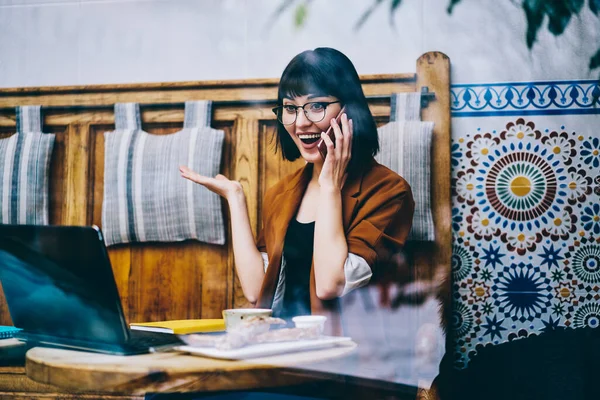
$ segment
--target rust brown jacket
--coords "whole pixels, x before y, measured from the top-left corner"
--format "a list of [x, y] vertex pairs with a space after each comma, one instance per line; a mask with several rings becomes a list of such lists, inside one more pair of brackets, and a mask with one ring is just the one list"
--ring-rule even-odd
[[[342, 210], [343, 224], [348, 246], [348, 251], [365, 259], [373, 271], [373, 276], [377, 276], [377, 267], [403, 246], [411, 228], [414, 206], [411, 189], [407, 182], [399, 175], [372, 159], [364, 169], [347, 180], [342, 190]], [[262, 204], [263, 228], [259, 234], [257, 244], [259, 251], [268, 253], [269, 262], [256, 306], [262, 308], [271, 308], [281, 268], [284, 241], [290, 221], [296, 215], [307, 186], [311, 178], [313, 164], [308, 164], [296, 172], [286, 177], [267, 190]], [[326, 315], [330, 318], [328, 334], [341, 334], [338, 299], [330, 300], [322, 300], [317, 297], [313, 262], [310, 279], [310, 297], [312, 313]]]

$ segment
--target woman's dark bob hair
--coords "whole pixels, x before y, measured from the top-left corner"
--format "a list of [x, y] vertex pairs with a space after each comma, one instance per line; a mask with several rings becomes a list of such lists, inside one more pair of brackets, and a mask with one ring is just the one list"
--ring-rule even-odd
[[[348, 166], [348, 174], [352, 175], [363, 167], [377, 154], [379, 147], [377, 128], [363, 92], [358, 74], [352, 63], [343, 53], [331, 48], [317, 48], [313, 50], [308, 50], [299, 54], [292, 59], [285, 69], [279, 83], [277, 106], [283, 105], [283, 98], [293, 98], [310, 94], [337, 97], [346, 108], [345, 112], [353, 122], [353, 138], [351, 159]], [[278, 123], [276, 151], [281, 149], [282, 157], [293, 162], [302, 155], [283, 125]]]

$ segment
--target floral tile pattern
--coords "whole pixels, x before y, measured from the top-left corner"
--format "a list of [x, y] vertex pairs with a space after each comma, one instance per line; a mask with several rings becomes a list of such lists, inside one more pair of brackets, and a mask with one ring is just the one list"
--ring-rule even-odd
[[453, 240], [452, 271], [454, 303], [455, 365], [459, 368], [465, 367], [480, 345], [491, 343], [496, 344], [560, 328], [600, 327], [600, 128], [600, 88], [597, 81], [520, 83], [480, 85], [456, 85], [452, 87], [453, 136], [452, 140]]

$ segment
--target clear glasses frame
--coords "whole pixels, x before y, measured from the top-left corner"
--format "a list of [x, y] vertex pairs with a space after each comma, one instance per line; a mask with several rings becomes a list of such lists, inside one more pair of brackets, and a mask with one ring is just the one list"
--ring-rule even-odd
[[[318, 101], [316, 102], [308, 102], [301, 106], [297, 106], [290, 104], [274, 107], [272, 110], [276, 116], [278, 121], [283, 125], [291, 125], [296, 122], [299, 109], [302, 109], [307, 119], [312, 122], [315, 123], [322, 121], [325, 117], [327, 107], [332, 104], [341, 103], [338, 99], [337, 101], [327, 102]], [[320, 109], [315, 111], [313, 108], [316, 104], [324, 106]], [[293, 114], [289, 112], [285, 113], [286, 109], [291, 109], [293, 108], [295, 112]], [[307, 106], [310, 106], [307, 111]]]

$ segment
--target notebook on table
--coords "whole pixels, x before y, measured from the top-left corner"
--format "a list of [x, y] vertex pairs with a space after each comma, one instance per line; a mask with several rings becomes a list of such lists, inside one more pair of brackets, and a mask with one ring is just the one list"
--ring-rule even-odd
[[164, 333], [140, 331], [131, 331], [126, 322], [110, 262], [101, 231], [98, 227], [19, 225], [0, 225], [0, 278], [11, 317], [15, 326], [22, 329], [13, 336], [31, 344], [122, 355], [139, 354], [168, 349], [183, 343], [177, 336]]
[[221, 332], [225, 331], [225, 324], [224, 319], [189, 319], [187, 320], [173, 320], [153, 322], [134, 323], [130, 323], [130, 329], [135, 330], [150, 331], [184, 335], [185, 334], [198, 333]]

